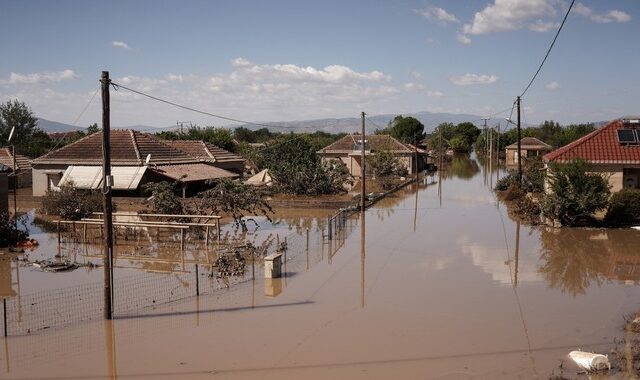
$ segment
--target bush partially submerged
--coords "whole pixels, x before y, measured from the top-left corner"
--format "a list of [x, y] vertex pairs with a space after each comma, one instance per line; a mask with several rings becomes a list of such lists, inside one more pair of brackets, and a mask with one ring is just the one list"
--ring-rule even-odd
[[590, 166], [586, 161], [578, 159], [567, 163], [552, 163], [550, 167], [552, 173], [549, 177], [550, 193], [545, 195], [541, 204], [544, 216], [557, 221], [566, 226], [588, 225], [593, 222], [593, 216], [595, 212], [606, 209], [609, 203], [610, 187], [606, 178], [598, 174], [589, 173]]
[[16, 227], [16, 224], [12, 217], [6, 212], [2, 212], [0, 215], [0, 248], [12, 247], [16, 246], [18, 242], [26, 240], [29, 236], [28, 232], [20, 230]]
[[48, 190], [42, 200], [42, 212], [49, 215], [57, 215], [66, 220], [78, 220], [88, 217], [94, 212], [101, 211], [103, 206], [102, 195], [99, 191], [92, 191], [76, 189], [72, 183], [61, 187], [59, 191]]
[[[521, 187], [524, 192], [537, 193], [544, 191], [544, 185], [545, 173], [542, 162], [538, 157], [525, 162], [523, 169], [522, 182]], [[499, 179], [496, 184], [494, 189], [497, 191], [504, 191], [514, 184], [518, 184], [518, 171], [511, 169], [507, 171], [507, 175]]]
[[608, 225], [619, 226], [630, 225], [640, 223], [640, 189], [624, 189], [615, 193], [611, 196], [609, 208], [606, 215], [605, 220]]

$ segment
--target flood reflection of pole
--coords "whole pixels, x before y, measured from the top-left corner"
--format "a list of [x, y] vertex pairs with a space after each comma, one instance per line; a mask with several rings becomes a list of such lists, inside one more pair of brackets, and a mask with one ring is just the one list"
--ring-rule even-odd
[[519, 260], [519, 256], [520, 234], [520, 221], [517, 221], [516, 226], [516, 234], [515, 255], [515, 263], [514, 282], [514, 286], [517, 287], [518, 283], [518, 278]]
[[105, 320], [105, 348], [107, 356], [107, 369], [108, 377], [112, 379], [117, 379], [116, 347], [114, 323], [113, 320]]
[[418, 199], [418, 191], [419, 187], [417, 182], [416, 184], [415, 191], [415, 200], [414, 213], [413, 228], [413, 232], [417, 231], [416, 230], [417, 211]]
[[5, 336], [4, 339], [4, 350], [5, 354], [6, 372], [9, 373], [10, 373], [10, 359], [9, 352], [8, 337]]
[[360, 246], [361, 244], [361, 264], [360, 273], [361, 277], [360, 292], [360, 304], [361, 308], [365, 308], [365, 212], [361, 211]]

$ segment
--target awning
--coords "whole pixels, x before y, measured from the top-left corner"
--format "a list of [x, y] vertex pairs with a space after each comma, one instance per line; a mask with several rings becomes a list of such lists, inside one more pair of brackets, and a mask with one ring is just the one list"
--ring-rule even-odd
[[[102, 186], [103, 172], [102, 167], [96, 166], [69, 166], [64, 173], [60, 181], [58, 186], [62, 186], [73, 183], [75, 188], [84, 189], [97, 189]], [[146, 166], [116, 166], [111, 168], [111, 175], [113, 176], [114, 182], [112, 189], [117, 190], [133, 190], [137, 189], [144, 174], [147, 168]]]
[[177, 181], [188, 182], [202, 181], [214, 179], [239, 177], [238, 175], [229, 171], [203, 163], [199, 163], [195, 164], [167, 165], [158, 166], [149, 169], [159, 174], [170, 178]]
[[98, 166], [74, 166], [72, 165], [67, 168], [62, 177], [58, 185], [59, 187], [72, 185], [73, 187], [81, 189], [99, 189], [102, 181], [102, 168]]

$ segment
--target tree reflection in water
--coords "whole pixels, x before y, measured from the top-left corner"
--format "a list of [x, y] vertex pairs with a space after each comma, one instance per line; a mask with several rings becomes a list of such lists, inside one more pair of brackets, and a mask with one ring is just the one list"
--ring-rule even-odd
[[457, 154], [452, 157], [451, 163], [445, 163], [442, 173], [442, 177], [446, 179], [447, 178], [457, 177], [465, 180], [473, 178], [480, 171], [480, 167], [475, 159], [471, 159], [469, 155], [465, 154]]
[[599, 286], [603, 284], [610, 254], [607, 245], [607, 237], [605, 232], [590, 230], [564, 228], [562, 229], [543, 229], [541, 233], [541, 258], [543, 265], [539, 268], [539, 272], [546, 280], [551, 288], [555, 288], [573, 295], [583, 294], [593, 281]]

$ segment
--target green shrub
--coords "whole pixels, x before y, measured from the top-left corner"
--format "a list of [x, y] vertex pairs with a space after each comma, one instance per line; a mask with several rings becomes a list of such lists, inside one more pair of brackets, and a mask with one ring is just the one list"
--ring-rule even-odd
[[541, 203], [543, 214], [553, 220], [558, 220], [564, 226], [588, 225], [593, 221], [593, 214], [598, 211], [606, 209], [609, 203], [610, 189], [607, 179], [598, 174], [589, 173], [590, 166], [586, 161], [579, 159], [565, 163], [554, 163], [550, 165], [551, 174], [548, 179], [550, 192], [545, 195]]
[[532, 224], [539, 224], [540, 220], [540, 216], [541, 210], [539, 205], [529, 196], [523, 196], [516, 200], [513, 208], [513, 212], [527, 223]]
[[616, 226], [625, 225], [629, 225], [640, 222], [640, 189], [624, 189], [611, 195], [610, 204], [605, 219], [607, 224]]
[[16, 227], [16, 223], [10, 216], [8, 212], [2, 212], [0, 215], [0, 248], [4, 248], [12, 246], [16, 246], [18, 242], [26, 240], [29, 236], [28, 232], [20, 230]]
[[496, 183], [496, 184], [494, 188], [496, 191], [505, 191], [512, 185], [517, 185], [518, 183], [518, 178], [517, 171], [510, 169], [505, 176], [501, 177]]
[[98, 191], [92, 191], [77, 189], [73, 186], [73, 182], [61, 187], [59, 191], [48, 190], [42, 200], [42, 206], [41, 210], [46, 214], [51, 215], [57, 215], [66, 220], [78, 220], [88, 217], [94, 212], [101, 211], [103, 207], [103, 199], [102, 194]]

